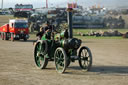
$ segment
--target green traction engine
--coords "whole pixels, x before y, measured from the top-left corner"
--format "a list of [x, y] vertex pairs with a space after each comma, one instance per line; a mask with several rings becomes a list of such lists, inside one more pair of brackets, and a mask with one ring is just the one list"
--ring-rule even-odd
[[[48, 63], [48, 61], [53, 61], [55, 62], [56, 70], [59, 73], [64, 73], [66, 69], [70, 64], [72, 62], [76, 62], [74, 61], [78, 60], [78, 62], [81, 68], [85, 70], [85, 71], [89, 71], [92, 65], [92, 56], [91, 52], [89, 48], [85, 46], [81, 46], [82, 41], [80, 39], [74, 38], [72, 36], [72, 27], [69, 22], [69, 27], [68, 31], [67, 29], [66, 29], [62, 31], [59, 33], [54, 33], [50, 31], [46, 33], [42, 36], [41, 40], [38, 40], [35, 45], [34, 48], [34, 58], [36, 66], [41, 69], [45, 69]], [[72, 15], [69, 12], [69, 19], [71, 18]], [[70, 23], [71, 21], [69, 20], [69, 21]]]

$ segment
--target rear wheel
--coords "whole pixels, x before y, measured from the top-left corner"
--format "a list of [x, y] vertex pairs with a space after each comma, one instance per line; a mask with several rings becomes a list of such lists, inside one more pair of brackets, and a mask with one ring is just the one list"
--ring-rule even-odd
[[5, 32], [4, 33], [4, 40], [9, 40], [8, 34]]
[[85, 46], [84, 46], [80, 48], [79, 55], [79, 64], [81, 68], [87, 71], [89, 71], [92, 65], [92, 56], [91, 52], [89, 48]]
[[14, 41], [14, 35], [15, 34], [11, 33], [11, 41]]
[[1, 33], [1, 39], [4, 40], [4, 33]]
[[47, 68], [46, 67], [48, 63], [48, 59], [45, 57], [44, 50], [46, 46], [46, 44], [44, 43], [45, 42], [40, 40], [36, 42], [38, 43], [35, 44], [34, 51], [34, 59], [37, 67], [41, 69]]
[[54, 56], [55, 63], [56, 69], [58, 73], [64, 73], [66, 69], [67, 65], [67, 57], [66, 53], [63, 48], [60, 47], [56, 49]]

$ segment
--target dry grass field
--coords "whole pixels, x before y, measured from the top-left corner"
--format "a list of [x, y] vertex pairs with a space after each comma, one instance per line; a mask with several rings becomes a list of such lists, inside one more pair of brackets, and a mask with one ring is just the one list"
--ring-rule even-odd
[[12, 19], [14, 17], [11, 15], [7, 16], [9, 15], [0, 15], [0, 26], [5, 25], [3, 24], [9, 23], [9, 19]]

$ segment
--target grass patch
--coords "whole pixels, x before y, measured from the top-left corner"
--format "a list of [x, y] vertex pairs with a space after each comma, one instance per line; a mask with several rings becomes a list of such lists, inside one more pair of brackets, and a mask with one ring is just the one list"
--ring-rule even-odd
[[[121, 36], [116, 36], [106, 37], [102, 36], [98, 37], [94, 36], [81, 36], [76, 33], [80, 32], [84, 34], [88, 34], [91, 30], [94, 31], [98, 31], [102, 30], [104, 33], [104, 31], [108, 31], [111, 30], [106, 28], [104, 29], [100, 29], [102, 28], [98, 29], [73, 29], [74, 38], [75, 37], [81, 39], [125, 39]], [[117, 30], [122, 33], [124, 33], [128, 32], [128, 29], [111, 29], [113, 30]]]
[[[82, 32], [82, 33], [86, 32], [86, 33], [90, 32], [90, 29], [74, 29], [73, 32], [74, 32], [74, 36], [73, 37], [83, 40], [90, 39], [125, 39], [121, 36], [116, 36], [106, 37], [102, 36], [98, 37], [94, 36], [81, 36], [77, 35], [77, 32]], [[36, 34], [37, 32], [33, 33], [30, 33], [30, 37], [36, 39]], [[118, 29], [122, 32], [127, 32], [128, 30], [126, 29]], [[107, 31], [109, 29], [103, 29]], [[96, 30], [101, 30], [99, 29], [93, 29]]]
[[[98, 29], [73, 29], [74, 36], [75, 34], [76, 36], [78, 31], [79, 32], [86, 34], [92, 30], [93, 31], [98, 31], [103, 30], [101, 31], [106, 31], [111, 30], [106, 28], [104, 29], [105, 28], [100, 29], [102, 28]], [[126, 29], [123, 28], [121, 29], [112, 29], [113, 30], [117, 30], [122, 33], [124, 33], [128, 32], [128, 29], [124, 28]]]
[[100, 36], [102, 37], [90, 36], [73, 36], [76, 38], [84, 40], [87, 39], [124, 39], [124, 38], [119, 36], [119, 37], [114, 36], [110, 37], [106, 37]]

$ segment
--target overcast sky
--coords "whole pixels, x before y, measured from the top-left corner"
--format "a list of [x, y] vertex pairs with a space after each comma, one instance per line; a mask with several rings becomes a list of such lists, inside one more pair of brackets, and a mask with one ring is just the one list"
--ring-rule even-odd
[[[69, 2], [77, 2], [77, 3], [86, 7], [93, 6], [91, 5], [96, 5], [100, 4], [100, 6], [109, 7], [109, 8], [126, 6], [128, 7], [128, 0], [48, 0], [49, 6], [55, 6], [62, 7], [60, 6], [65, 7], [67, 6], [65, 5]], [[29, 4], [27, 3], [32, 4], [34, 5], [34, 8], [41, 7], [45, 7], [45, 4], [46, 0], [3, 0], [4, 2], [4, 8], [13, 7], [15, 7], [13, 6], [18, 3], [21, 4], [19, 3], [25, 4]]]

